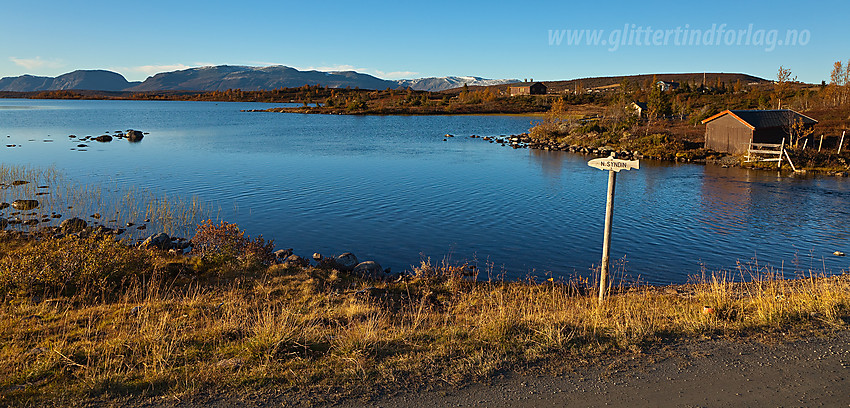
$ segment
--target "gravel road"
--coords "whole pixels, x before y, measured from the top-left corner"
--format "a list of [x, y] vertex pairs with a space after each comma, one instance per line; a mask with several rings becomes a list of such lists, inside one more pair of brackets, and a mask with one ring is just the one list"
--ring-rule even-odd
[[350, 401], [336, 406], [343, 407], [423, 408], [434, 407], [681, 407], [850, 407], [850, 333], [842, 332], [829, 337], [801, 339], [774, 344], [720, 340], [703, 340], [654, 352], [649, 356], [623, 357], [609, 366], [577, 369], [560, 376], [544, 375], [509, 375], [488, 385], [475, 384], [458, 390], [436, 389], [424, 392], [402, 393], [372, 401]]
[[236, 389], [216, 395], [198, 396], [187, 401], [160, 399], [132, 405], [140, 407], [178, 406], [183, 407], [309, 407], [324, 406], [345, 408], [364, 407], [399, 408], [466, 407], [511, 407], [528, 408], [563, 407], [850, 407], [850, 331], [841, 331], [831, 335], [765, 343], [754, 340], [705, 339], [673, 344], [660, 349], [633, 355], [623, 355], [602, 364], [586, 365], [566, 370], [561, 375], [508, 373], [495, 378], [488, 384], [473, 384], [460, 388], [439, 384], [423, 384], [424, 391], [403, 391], [366, 400], [349, 400], [328, 405], [317, 403], [317, 398], [269, 392], [250, 396], [240, 396]]

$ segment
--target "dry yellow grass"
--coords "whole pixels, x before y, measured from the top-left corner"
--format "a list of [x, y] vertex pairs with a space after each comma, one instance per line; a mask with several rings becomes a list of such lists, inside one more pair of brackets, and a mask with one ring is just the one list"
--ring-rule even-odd
[[[599, 307], [594, 296], [578, 294], [581, 285], [553, 282], [474, 282], [461, 277], [457, 268], [421, 265], [409, 279], [393, 283], [364, 281], [333, 270], [274, 267], [230, 270], [224, 275], [198, 262], [150, 251], [132, 250], [133, 254], [114, 252], [147, 269], [127, 280], [115, 296], [90, 296], [91, 292], [75, 292], [41, 298], [39, 293], [13, 291], [3, 299], [0, 323], [0, 404], [52, 401], [72, 401], [120, 396], [185, 395], [215, 387], [241, 387], [258, 391], [270, 386], [281, 390], [347, 393], [365, 392], [372, 387], [428, 381], [455, 383], [489, 376], [497, 370], [521, 364], [638, 351], [673, 339], [710, 334], [732, 334], [802, 328], [843, 329], [850, 304], [850, 281], [844, 276], [784, 280], [769, 274], [755, 277], [748, 283], [732, 283], [720, 277], [667, 290], [655, 287], [619, 288]], [[0, 275], [19, 265], [14, 259], [29, 244], [4, 239]], [[185, 264], [182, 274], [168, 273], [167, 263]]]

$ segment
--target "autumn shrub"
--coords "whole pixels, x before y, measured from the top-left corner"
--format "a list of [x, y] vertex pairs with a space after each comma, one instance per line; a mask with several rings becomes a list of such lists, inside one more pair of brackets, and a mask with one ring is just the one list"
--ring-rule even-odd
[[589, 121], [577, 127], [573, 131], [573, 133], [580, 134], [588, 134], [595, 133], [600, 134], [605, 132], [607, 130], [598, 122], [600, 121]]
[[191, 240], [194, 246], [191, 253], [200, 256], [204, 261], [216, 266], [268, 266], [274, 262], [274, 240], [266, 241], [261, 235], [253, 240], [243, 231], [239, 229], [238, 225], [222, 221], [217, 225], [211, 220], [207, 220], [199, 225], [194, 236]]
[[671, 159], [676, 157], [677, 152], [684, 150], [684, 145], [682, 141], [675, 139], [669, 135], [661, 133], [656, 133], [642, 136], [635, 135], [621, 139], [621, 146], [626, 149], [634, 151], [639, 151], [648, 157], [667, 159]]
[[794, 164], [800, 167], [806, 167], [814, 169], [819, 169], [839, 171], [845, 171], [850, 170], [850, 155], [847, 150], [839, 154], [833, 149], [824, 149], [819, 152], [815, 145], [805, 149], [800, 148], [792, 149], [788, 149], [789, 154], [794, 158]]

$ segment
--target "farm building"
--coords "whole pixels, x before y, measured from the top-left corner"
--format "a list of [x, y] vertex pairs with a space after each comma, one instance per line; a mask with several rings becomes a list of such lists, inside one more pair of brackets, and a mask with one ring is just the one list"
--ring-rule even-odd
[[547, 87], [543, 84], [539, 82], [525, 82], [521, 83], [510, 84], [510, 96], [523, 95], [545, 95], [547, 92]]
[[666, 81], [661, 80], [656, 83], [656, 87], [657, 85], [663, 93], [664, 92], [678, 89], [679, 85], [679, 83], [678, 82]]
[[796, 121], [808, 127], [814, 125], [817, 121], [792, 110], [782, 109], [780, 110], [728, 110], [721, 112], [702, 121], [706, 125], [705, 142], [705, 148], [720, 152], [735, 154], [742, 154], [747, 152], [750, 143], [765, 143], [780, 144], [784, 137], [788, 142], [792, 126]]
[[639, 118], [644, 116], [644, 113], [647, 109], [647, 104], [643, 102], [633, 102], [626, 106], [626, 110], [632, 113]]

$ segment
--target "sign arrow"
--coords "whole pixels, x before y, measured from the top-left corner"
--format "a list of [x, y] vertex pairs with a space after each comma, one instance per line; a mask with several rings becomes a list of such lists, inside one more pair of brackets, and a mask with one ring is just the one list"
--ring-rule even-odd
[[624, 170], [639, 169], [639, 160], [625, 160], [608, 157], [609, 158], [599, 158], [588, 161], [588, 165], [595, 168], [603, 170], [609, 170], [617, 172]]

